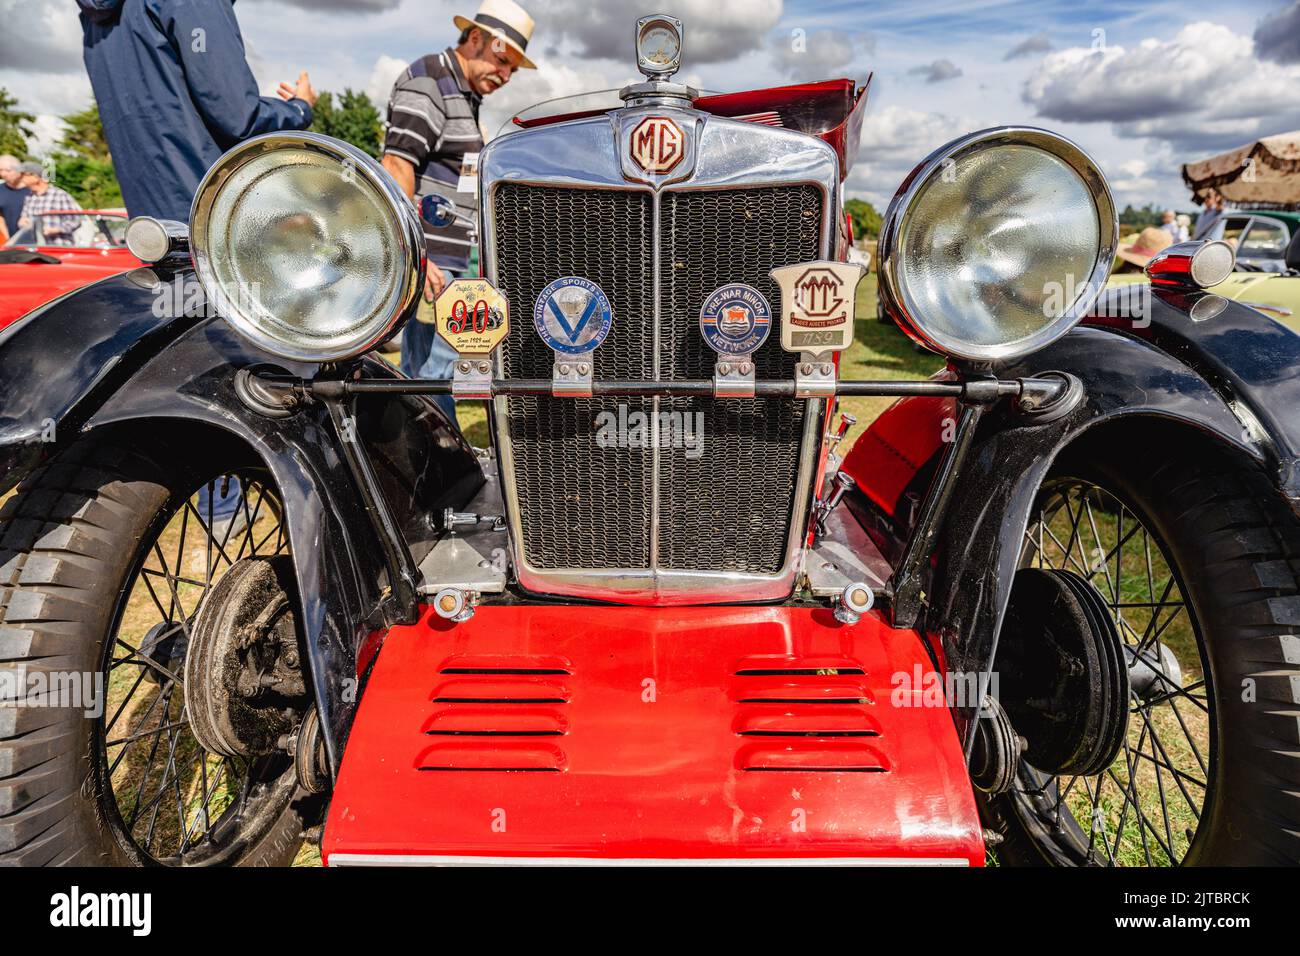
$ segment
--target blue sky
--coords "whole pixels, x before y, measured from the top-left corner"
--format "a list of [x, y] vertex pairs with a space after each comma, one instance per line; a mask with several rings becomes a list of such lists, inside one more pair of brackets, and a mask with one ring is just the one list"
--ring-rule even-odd
[[[636, 16], [651, 12], [675, 13], [687, 23], [683, 77], [705, 89], [736, 90], [832, 76], [875, 77], [860, 156], [849, 183], [850, 191], [884, 205], [909, 167], [947, 140], [970, 130], [1007, 123], [1045, 126], [1070, 136], [1099, 159], [1120, 201], [1191, 207], [1178, 175], [1179, 164], [1264, 135], [1300, 128], [1300, 0], [1152, 3], [968, 0], [928, 2], [768, 0], [637, 0], [523, 0], [539, 24], [531, 51], [542, 69], [525, 73], [487, 101], [484, 123], [492, 131], [515, 110], [545, 97], [616, 87], [634, 77], [630, 37]], [[382, 105], [392, 80], [407, 61], [453, 41], [452, 13], [472, 13], [477, 0], [239, 0], [236, 8], [255, 73], [265, 90], [307, 68], [318, 89], [362, 88]], [[58, 115], [83, 105], [89, 97], [73, 0], [0, 0], [0, 82], [40, 117], [43, 142], [58, 134]], [[791, 46], [802, 35], [804, 53]]]

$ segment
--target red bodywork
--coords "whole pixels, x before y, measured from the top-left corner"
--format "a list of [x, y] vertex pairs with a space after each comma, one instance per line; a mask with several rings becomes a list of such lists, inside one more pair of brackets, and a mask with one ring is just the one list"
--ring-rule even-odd
[[[64, 294], [107, 277], [145, 265], [124, 247], [23, 245], [5, 247], [4, 251], [19, 250], [36, 252], [46, 259], [28, 262], [0, 263], [0, 329], [38, 307]], [[86, 210], [98, 216], [126, 219], [121, 213]], [[58, 262], [45, 261], [51, 258]]]
[[844, 458], [841, 469], [853, 479], [860, 490], [887, 515], [898, 516], [901, 500], [918, 473], [943, 448], [945, 432], [955, 427], [957, 412], [955, 400], [930, 397], [907, 397], [896, 402], [871, 423]]
[[786, 607], [636, 607], [482, 606], [471, 620], [453, 625], [425, 611], [419, 624], [391, 629], [380, 649], [349, 736], [321, 848], [326, 863], [520, 860], [841, 860], [982, 864], [984, 853], [980, 825], [952, 718], [946, 706], [920, 706], [922, 695], [895, 689], [901, 679], [919, 691], [932, 668], [916, 632], [891, 629], [873, 614], [852, 626], [840, 625], [828, 610]]

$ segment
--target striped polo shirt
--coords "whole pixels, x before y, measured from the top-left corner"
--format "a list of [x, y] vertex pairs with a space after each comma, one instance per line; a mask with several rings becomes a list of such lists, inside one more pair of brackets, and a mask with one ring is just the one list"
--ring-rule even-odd
[[[468, 85], [452, 48], [438, 54], [431, 54], [413, 62], [396, 82], [388, 104], [384, 152], [410, 161], [415, 168], [416, 203], [426, 194], [437, 193], [456, 203], [457, 211], [475, 221], [477, 212], [477, 157], [484, 144], [477, 117], [482, 97]], [[445, 229], [424, 228], [429, 259], [446, 270], [462, 273], [467, 269], [471, 248], [477, 241], [475, 226], [458, 221]]]

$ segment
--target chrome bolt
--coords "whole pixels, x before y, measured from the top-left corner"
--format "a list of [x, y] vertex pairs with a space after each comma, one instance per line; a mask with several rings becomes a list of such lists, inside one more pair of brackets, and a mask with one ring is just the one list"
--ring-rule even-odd
[[478, 367], [478, 371], [485, 374], [489, 372], [490, 366], [488, 362], [484, 361], [479, 363]]
[[458, 363], [458, 370], [462, 372], [469, 372], [471, 367], [469, 362], [461, 361], [463, 362]]
[[577, 367], [579, 374], [586, 376], [590, 371], [590, 366], [586, 363], [580, 363]]
[[808, 375], [812, 374], [813, 370], [813, 364], [806, 363], [801, 366], [801, 371], [803, 375]]
[[558, 370], [561, 375], [568, 375], [570, 371], [569, 365], [565, 364], [559, 364]]
[[718, 367], [718, 372], [722, 375], [726, 375], [730, 374], [731, 370], [731, 366], [726, 363], [721, 363]]

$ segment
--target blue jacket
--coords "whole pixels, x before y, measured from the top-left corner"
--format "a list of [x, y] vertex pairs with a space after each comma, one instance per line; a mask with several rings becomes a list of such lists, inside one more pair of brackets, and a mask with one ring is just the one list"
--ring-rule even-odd
[[261, 97], [248, 64], [231, 0], [79, 0], [84, 41], [84, 58], [128, 213], [188, 222], [192, 197], [203, 174], [226, 149], [251, 136], [272, 131], [304, 129], [311, 123], [312, 110], [303, 100]]

